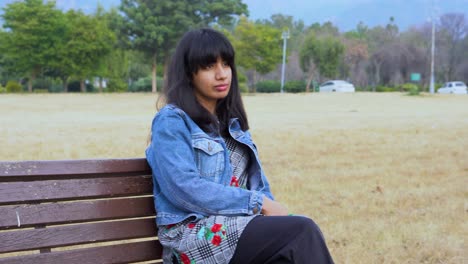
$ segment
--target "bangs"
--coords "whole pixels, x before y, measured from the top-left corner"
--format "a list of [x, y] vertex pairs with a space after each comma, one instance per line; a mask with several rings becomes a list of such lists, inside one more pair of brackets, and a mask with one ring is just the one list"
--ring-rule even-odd
[[232, 46], [228, 40], [222, 35], [215, 31], [211, 31], [205, 30], [198, 33], [192, 40], [191, 46], [186, 56], [186, 65], [190, 68], [186, 70], [188, 70], [190, 74], [195, 74], [199, 69], [210, 65], [211, 64], [216, 63], [217, 59], [220, 58], [229, 64], [232, 68], [234, 65], [234, 50]]

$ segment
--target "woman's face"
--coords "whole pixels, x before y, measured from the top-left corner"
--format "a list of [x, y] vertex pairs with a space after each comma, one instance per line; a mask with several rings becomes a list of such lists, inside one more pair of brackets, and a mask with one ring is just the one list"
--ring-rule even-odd
[[193, 82], [195, 89], [195, 95], [200, 104], [212, 113], [214, 113], [216, 106], [217, 100], [225, 98], [228, 94], [230, 89], [232, 77], [232, 71], [230, 66], [222, 58], [218, 57], [217, 61], [215, 63], [211, 64], [204, 68], [200, 68], [197, 73], [193, 74]]

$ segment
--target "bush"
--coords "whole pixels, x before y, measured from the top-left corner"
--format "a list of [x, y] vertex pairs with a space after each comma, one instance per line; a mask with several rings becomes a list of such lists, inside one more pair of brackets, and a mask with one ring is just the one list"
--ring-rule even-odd
[[238, 82], [241, 83], [249, 81], [247, 80], [247, 76], [241, 72], [239, 71], [237, 72], [238, 78]]
[[411, 96], [415, 96], [420, 94], [419, 88], [415, 85], [414, 86], [410, 88], [407, 92], [407, 94]]
[[19, 93], [23, 91], [23, 89], [21, 85], [18, 82], [14, 81], [8, 81], [5, 88], [8, 93]]
[[1, 85], [1, 82], [0, 84], [0, 93], [6, 93], [6, 88]]
[[47, 89], [33, 89], [33, 92], [36, 93], [47, 93], [50, 91]]
[[63, 86], [62, 84], [52, 84], [49, 88], [49, 92], [54, 93], [60, 93], [64, 91]]
[[152, 81], [151, 77], [144, 77], [146, 78], [141, 78], [139, 79], [135, 82], [131, 84], [128, 90], [131, 92], [151, 92], [152, 90]]
[[376, 87], [376, 92], [394, 92], [399, 91], [393, 87], [383, 86], [380, 85]]
[[164, 85], [164, 79], [162, 77], [158, 77], [157, 80], [157, 88], [160, 93], [163, 89]]
[[[137, 80], [136, 82], [132, 83], [128, 89], [128, 91], [133, 92], [151, 92], [152, 90], [152, 77], [145, 77]], [[164, 81], [162, 77], [157, 76], [157, 87], [158, 91], [162, 91], [164, 85]]]
[[107, 91], [110, 92], [124, 92], [128, 90], [128, 86], [127, 84], [124, 80], [116, 78], [111, 78], [113, 79], [109, 79], [107, 85]]
[[289, 81], [285, 83], [284, 88], [285, 92], [294, 93], [296, 93], [305, 92], [306, 88], [306, 83], [303, 81]]
[[406, 83], [400, 86], [400, 91], [405, 92], [413, 91], [415, 90], [419, 90], [417, 85], [412, 83]]
[[248, 93], [249, 91], [248, 86], [246, 82], [241, 82], [237, 85], [239, 85], [239, 89], [241, 93]]
[[70, 81], [67, 86], [68, 93], [69, 92], [81, 92], [80, 87], [80, 81], [73, 80], [75, 81]]
[[361, 86], [355, 86], [355, 90], [356, 92], [360, 91], [358, 92], [372, 91], [372, 87], [368, 87], [364, 86], [365, 87]]
[[36, 89], [43, 90], [48, 90], [51, 85], [51, 82], [49, 80], [45, 79], [35, 79], [33, 82], [32, 87], [34, 92]]
[[261, 81], [256, 83], [256, 91], [260, 93], [276, 93], [280, 92], [281, 87], [281, 83], [278, 81]]
[[[68, 92], [81, 92], [80, 85], [80, 81], [78, 80], [73, 80], [68, 83]], [[95, 92], [95, 89], [93, 85], [89, 83], [84, 85], [86, 86], [86, 92]]]

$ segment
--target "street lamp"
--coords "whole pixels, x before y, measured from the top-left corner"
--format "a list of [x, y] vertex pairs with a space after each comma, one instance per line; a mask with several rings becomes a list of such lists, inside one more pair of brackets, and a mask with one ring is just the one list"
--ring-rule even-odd
[[430, 87], [429, 89], [431, 94], [434, 94], [434, 63], [435, 43], [435, 17], [434, 0], [432, 2], [432, 14], [431, 18], [432, 22], [432, 28], [431, 47], [431, 66]]
[[288, 39], [290, 35], [289, 33], [289, 29], [282, 31], [283, 47], [283, 55], [282, 64], [281, 81], [281, 93], [284, 93], [283, 89], [284, 85], [285, 64], [286, 54], [287, 39]]
[[434, 57], [435, 45], [434, 40], [435, 30], [434, 23], [434, 19], [432, 19], [432, 31], [431, 56], [431, 68], [430, 85], [430, 93], [433, 94], [434, 94]]

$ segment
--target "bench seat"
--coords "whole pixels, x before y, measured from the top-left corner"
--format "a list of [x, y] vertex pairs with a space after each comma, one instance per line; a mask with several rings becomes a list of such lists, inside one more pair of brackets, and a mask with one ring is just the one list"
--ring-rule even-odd
[[106, 263], [156, 263], [161, 262], [162, 247], [156, 237], [157, 231], [153, 201], [151, 171], [145, 159], [139, 159], [71, 160], [49, 161], [22, 161], [0, 162], [0, 264], [31, 263], [37, 264]]

